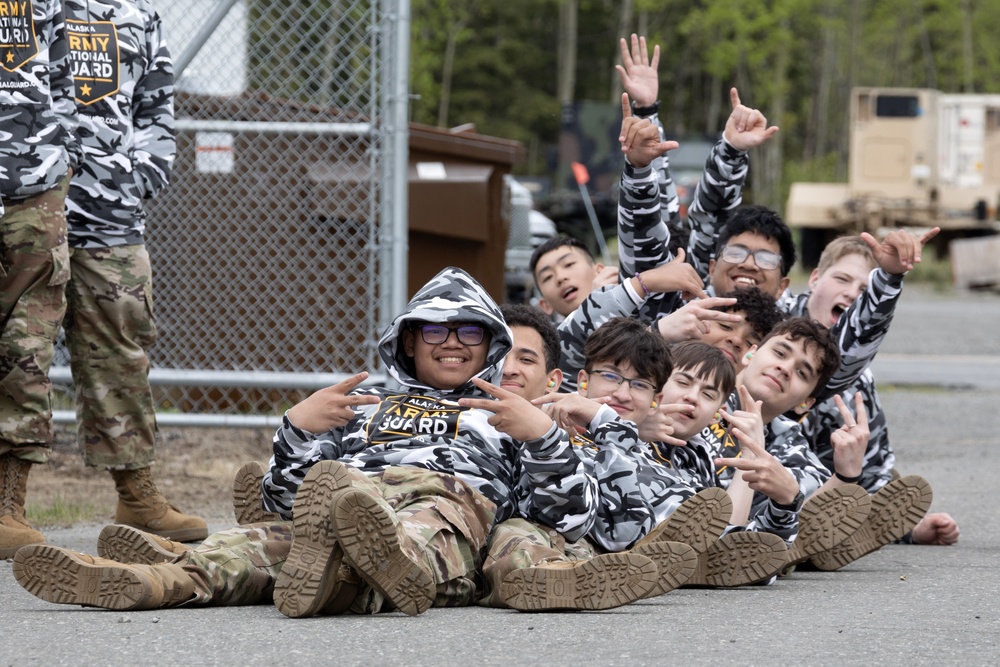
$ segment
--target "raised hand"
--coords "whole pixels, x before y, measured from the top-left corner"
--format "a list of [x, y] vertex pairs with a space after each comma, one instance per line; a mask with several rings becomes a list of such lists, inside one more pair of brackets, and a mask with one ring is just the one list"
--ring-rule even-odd
[[720, 407], [719, 414], [732, 428], [740, 430], [754, 441], [760, 443], [762, 448], [765, 441], [763, 420], [761, 411], [762, 401], [755, 401], [745, 386], [741, 385], [737, 389], [740, 400], [741, 409], [730, 413], [725, 403]]
[[337, 384], [319, 390], [288, 410], [287, 417], [295, 427], [314, 433], [322, 433], [347, 424], [355, 415], [353, 408], [362, 405], [373, 405], [380, 402], [380, 398], [372, 395], [349, 394], [370, 375], [366, 372], [361, 372]]
[[590, 399], [578, 394], [560, 394], [552, 393], [530, 401], [533, 405], [539, 407], [564, 430], [572, 437], [581, 433], [588, 431], [591, 423], [602, 406], [609, 402], [610, 398]]
[[736, 304], [737, 299], [729, 297], [709, 297], [690, 301], [669, 315], [657, 321], [657, 327], [664, 339], [671, 343], [701, 339], [702, 335], [710, 333], [710, 329], [707, 322], [713, 321], [737, 324], [742, 321], [741, 316], [734, 313], [715, 310], [715, 308]]
[[841, 416], [843, 425], [831, 434], [830, 441], [834, 451], [834, 469], [841, 475], [850, 479], [862, 475], [864, 456], [868, 445], [870, 433], [868, 423], [868, 418], [862, 393], [858, 392], [854, 396], [856, 415], [852, 415], [842, 398], [838, 394], [833, 398]]
[[870, 234], [866, 232], [860, 234], [861, 238], [869, 246], [876, 261], [881, 268], [889, 274], [900, 275], [914, 268], [916, 264], [921, 263], [921, 255], [924, 245], [940, 233], [940, 227], [935, 227], [918, 237], [903, 230], [895, 230], [889, 233], [884, 240], [880, 243]]
[[768, 127], [766, 119], [759, 110], [746, 107], [741, 103], [737, 89], [733, 87], [730, 91], [732, 110], [725, 127], [724, 136], [727, 142], [735, 148], [745, 151], [763, 144], [780, 130], [777, 126]]
[[685, 250], [681, 247], [673, 259], [653, 269], [642, 272], [642, 282], [637, 285], [633, 284], [639, 294], [643, 294], [642, 283], [653, 293], [662, 293], [680, 291], [685, 301], [695, 298], [706, 297], [703, 280], [694, 267], [685, 261]]
[[742, 471], [742, 476], [752, 490], [759, 491], [777, 503], [787, 505], [792, 503], [799, 492], [798, 482], [792, 473], [764, 448], [763, 441], [757, 441], [738, 428], [732, 428], [731, 432], [739, 441], [743, 456], [732, 458], [715, 458], [715, 466], [727, 466]]
[[687, 441], [672, 436], [674, 432], [672, 415], [682, 412], [692, 412], [694, 407], [687, 404], [664, 404], [650, 409], [650, 415], [637, 427], [640, 440], [647, 443], [659, 442], [677, 446], [687, 446]]
[[461, 398], [458, 402], [461, 406], [485, 410], [495, 413], [486, 421], [498, 430], [506, 433], [517, 440], [524, 441], [542, 437], [551, 428], [553, 420], [537, 407], [520, 396], [475, 376], [471, 382], [496, 399]]
[[618, 267], [614, 266], [606, 266], [598, 263], [596, 274], [592, 281], [592, 290], [595, 291], [607, 285], [614, 285], [618, 284], [618, 280], [619, 274]]
[[629, 163], [638, 168], [642, 168], [650, 164], [654, 159], [679, 146], [676, 141], [661, 142], [658, 128], [648, 119], [637, 118], [632, 115], [628, 94], [624, 92], [621, 97], [623, 118], [619, 140], [621, 144], [621, 149]]
[[652, 58], [649, 57], [645, 37], [638, 37], [634, 32], [631, 36], [631, 50], [628, 43], [624, 38], [620, 39], [622, 65], [615, 65], [624, 89], [631, 99], [640, 107], [647, 107], [655, 103], [658, 98], [658, 76], [657, 71], [660, 53], [659, 46], [654, 46]]

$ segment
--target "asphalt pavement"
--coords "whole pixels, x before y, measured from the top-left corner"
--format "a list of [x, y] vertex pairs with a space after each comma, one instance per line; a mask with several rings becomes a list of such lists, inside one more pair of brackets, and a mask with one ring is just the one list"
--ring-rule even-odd
[[[8, 563], [0, 563], [0, 663], [13, 665], [256, 664], [429, 665], [761, 665], [995, 665], [1000, 659], [1000, 534], [995, 490], [1000, 473], [1000, 385], [1000, 298], [995, 295], [942, 295], [908, 288], [875, 368], [901, 473], [925, 475], [935, 489], [932, 511], [950, 512], [962, 527], [960, 543], [953, 547], [888, 546], [836, 572], [796, 572], [771, 586], [723, 590], [685, 589], [608, 612], [530, 614], [482, 608], [433, 609], [414, 619], [397, 613], [368, 617], [334, 617], [288, 620], [269, 605], [231, 608], [184, 608], [139, 612], [114, 612], [44, 603], [17, 586]], [[45, 531], [50, 543], [92, 553], [100, 525]]]

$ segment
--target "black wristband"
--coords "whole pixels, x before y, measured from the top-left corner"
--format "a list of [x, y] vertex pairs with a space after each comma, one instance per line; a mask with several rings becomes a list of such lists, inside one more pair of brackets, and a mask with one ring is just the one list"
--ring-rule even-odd
[[861, 480], [863, 475], [861, 474], [854, 477], [847, 477], [835, 471], [834, 474], [839, 480], [845, 483], [851, 484], [855, 484]]
[[783, 504], [773, 500], [771, 501], [774, 507], [780, 510], [787, 511], [799, 512], [801, 509], [805, 499], [803, 493], [799, 491], [790, 504]]
[[634, 116], [643, 117], [648, 117], [658, 113], [659, 105], [660, 101], [658, 100], [651, 105], [644, 107], [638, 107], [633, 101], [631, 104], [631, 109]]

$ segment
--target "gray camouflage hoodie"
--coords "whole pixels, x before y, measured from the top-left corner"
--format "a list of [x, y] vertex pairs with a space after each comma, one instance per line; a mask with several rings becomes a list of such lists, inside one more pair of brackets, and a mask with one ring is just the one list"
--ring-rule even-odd
[[[310, 467], [319, 460], [334, 459], [373, 475], [393, 466], [420, 468], [454, 476], [469, 484], [496, 505], [495, 521], [503, 521], [518, 514], [557, 529], [571, 541], [581, 538], [595, 521], [597, 488], [562, 432], [554, 424], [543, 437], [521, 443], [487, 423], [493, 413], [457, 405], [458, 398], [483, 395], [471, 382], [453, 390], [439, 390], [415, 379], [411, 359], [402, 350], [401, 333], [410, 322], [479, 322], [492, 334], [485, 364], [478, 376], [497, 384], [501, 376], [503, 359], [512, 346], [512, 337], [494, 301], [472, 277], [460, 269], [446, 268], [428, 282], [390, 325], [380, 341], [378, 351], [393, 377], [403, 385], [403, 391], [377, 387], [356, 388], [355, 393], [378, 396], [381, 403], [354, 407], [356, 417], [345, 425], [317, 435], [296, 427], [285, 417], [273, 440], [273, 457], [263, 483], [264, 508], [288, 519], [298, 487]], [[522, 445], [530, 456], [518, 454]]]
[[71, 167], [77, 169], [83, 155], [75, 135], [77, 120], [61, 0], [22, 0], [8, 5], [6, 15], [0, 15], [0, 196], [4, 199], [30, 197], [55, 188]]
[[175, 153], [173, 95], [173, 68], [159, 17], [148, 0], [65, 0], [67, 30], [80, 124], [79, 135], [87, 159], [73, 178], [66, 204], [70, 246], [90, 248], [142, 244], [146, 218], [141, 201], [156, 195], [167, 185]]

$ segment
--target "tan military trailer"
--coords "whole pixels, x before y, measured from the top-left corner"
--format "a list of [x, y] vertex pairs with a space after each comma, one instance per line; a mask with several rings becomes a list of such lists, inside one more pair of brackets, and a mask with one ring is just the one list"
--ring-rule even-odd
[[953, 239], [993, 234], [1000, 229], [997, 212], [1000, 207], [1000, 94], [947, 94], [928, 89], [906, 88], [854, 88], [851, 102], [849, 183], [792, 183], [785, 218], [791, 226], [801, 228], [803, 263], [814, 266], [825, 243], [838, 234], [867, 231], [875, 234], [891, 227], [942, 228], [941, 245]]

